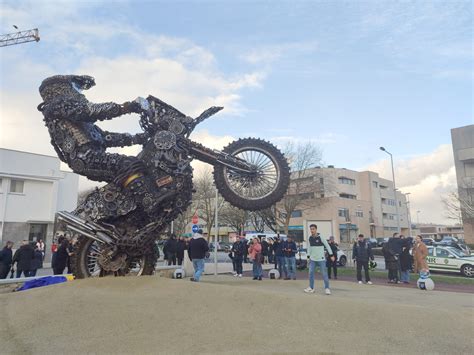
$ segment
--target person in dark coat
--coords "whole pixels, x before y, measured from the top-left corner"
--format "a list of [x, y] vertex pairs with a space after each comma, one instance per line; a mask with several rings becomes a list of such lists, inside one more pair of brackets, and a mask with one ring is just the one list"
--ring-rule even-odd
[[0, 279], [4, 279], [8, 276], [8, 272], [9, 272], [12, 266], [12, 259], [13, 261], [12, 252], [12, 248], [14, 244], [13, 242], [9, 241], [7, 241], [4, 248], [0, 252]]
[[204, 271], [204, 260], [208, 251], [209, 251], [209, 247], [207, 241], [203, 238], [202, 233], [202, 229], [199, 229], [197, 233], [194, 234], [193, 238], [189, 244], [188, 251], [188, 255], [190, 259], [193, 263], [194, 271], [195, 269], [194, 276], [190, 280], [194, 282], [199, 282], [201, 276]]
[[262, 238], [261, 240], [262, 252], [263, 259], [263, 263], [268, 262], [269, 248], [269, 244], [266, 240], [266, 238]]
[[389, 246], [388, 242], [383, 244], [382, 251], [385, 261], [385, 265], [388, 270], [388, 275], [389, 283], [397, 283], [399, 282], [398, 273], [398, 262], [399, 264], [398, 257], [397, 257]]
[[284, 274], [286, 279], [287, 277], [288, 279], [288, 271], [286, 265], [284, 253], [283, 248], [284, 241], [280, 239], [279, 234], [276, 239], [274, 245], [274, 250], [276, 261], [276, 267], [278, 270], [280, 275], [278, 279], [282, 279]]
[[164, 251], [166, 258], [168, 261], [168, 265], [172, 265], [170, 264], [176, 265], [177, 247], [177, 243], [176, 236], [175, 234], [171, 234], [169, 238], [164, 247]]
[[176, 252], [177, 258], [177, 262], [180, 266], [183, 264], [184, 254], [187, 247], [185, 242], [184, 237], [180, 237], [177, 242], [177, 254]]
[[356, 242], [353, 247], [353, 259], [357, 264], [357, 280], [359, 284], [362, 284], [362, 268], [364, 268], [365, 276], [366, 283], [370, 285], [371, 284], [368, 267], [369, 260], [375, 260], [373, 255], [371, 246], [364, 238], [364, 234], [359, 234]]
[[58, 240], [58, 246], [59, 244], [56, 254], [55, 263], [53, 269], [54, 274], [56, 275], [63, 274], [64, 271], [68, 263], [70, 255], [70, 245], [69, 240], [65, 237], [61, 236]]
[[40, 248], [36, 247], [34, 253], [34, 258], [32, 264], [30, 275], [31, 276], [36, 276], [37, 270], [43, 268], [43, 253]]
[[17, 262], [17, 268], [16, 277], [20, 279], [22, 272], [25, 277], [29, 277], [32, 269], [32, 263], [35, 256], [34, 249], [27, 240], [23, 240], [21, 245], [19, 249], [15, 253], [12, 263], [13, 265]]
[[[326, 264], [328, 272], [328, 278], [331, 279], [331, 268], [333, 271], [334, 275], [334, 279], [337, 279], [337, 257], [333, 260], [331, 258], [327, 252], [326, 260]], [[332, 253], [333, 256], [337, 256], [337, 244], [336, 245], [334, 236], [330, 236], [329, 239], [328, 243], [331, 249]]]
[[242, 277], [243, 269], [243, 260], [246, 247], [242, 240], [245, 239], [242, 235], [238, 240], [233, 243], [231, 251], [232, 251], [233, 255], [233, 262], [235, 266], [236, 277]]
[[408, 238], [403, 239], [404, 243], [401, 255], [400, 256], [401, 279], [402, 283], [408, 284], [410, 280], [410, 270], [412, 269], [413, 261], [412, 255], [410, 253], [411, 248], [413, 244], [412, 239], [413, 238], [408, 237]]
[[397, 280], [399, 280], [401, 275], [400, 255], [401, 255], [403, 247], [404, 242], [400, 235], [398, 233], [394, 233], [392, 237], [388, 241], [388, 246], [390, 249], [393, 255], [396, 257], [397, 261]]

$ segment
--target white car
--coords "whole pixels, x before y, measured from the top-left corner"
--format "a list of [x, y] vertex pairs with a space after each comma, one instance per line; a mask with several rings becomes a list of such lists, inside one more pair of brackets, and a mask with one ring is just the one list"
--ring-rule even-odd
[[458, 249], [453, 247], [433, 246], [428, 246], [428, 255], [426, 258], [430, 271], [436, 271], [460, 273], [466, 277], [474, 277], [474, 256], [466, 256]]
[[[307, 249], [303, 248], [300, 248], [296, 255], [295, 255], [297, 263], [298, 264], [301, 256], [301, 262], [302, 266], [306, 267], [307, 259]], [[345, 266], [347, 262], [347, 258], [345, 254], [342, 250], [338, 248], [337, 253], [337, 260], [339, 265], [341, 266]]]

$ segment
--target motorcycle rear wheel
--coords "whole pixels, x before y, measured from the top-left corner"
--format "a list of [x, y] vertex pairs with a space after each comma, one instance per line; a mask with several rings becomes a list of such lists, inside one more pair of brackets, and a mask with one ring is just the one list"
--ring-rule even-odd
[[[104, 273], [97, 261], [100, 246], [96, 241], [84, 236], [80, 236], [77, 241], [74, 247], [74, 251], [71, 257], [71, 265], [74, 276], [79, 279], [93, 277], [99, 277], [104, 276], [108, 273]], [[119, 270], [115, 275], [132, 276], [153, 275], [157, 258], [155, 255], [144, 255], [141, 257], [133, 260], [129, 263], [130, 267], [125, 270]]]
[[287, 160], [281, 152], [274, 146], [270, 143], [260, 139], [252, 138], [245, 138], [233, 142], [224, 148], [223, 152], [246, 161], [254, 166], [256, 170], [256, 175], [246, 174], [222, 165], [214, 165], [214, 177], [217, 189], [224, 199], [236, 207], [246, 210], [253, 211], [261, 210], [270, 207], [277, 202], [281, 200], [288, 188], [290, 180], [290, 171]]

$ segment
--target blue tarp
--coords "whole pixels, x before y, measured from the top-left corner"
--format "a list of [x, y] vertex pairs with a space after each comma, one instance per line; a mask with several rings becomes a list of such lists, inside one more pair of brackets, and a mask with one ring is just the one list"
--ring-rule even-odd
[[68, 281], [68, 280], [66, 276], [47, 276], [33, 280], [27, 281], [19, 288], [15, 291], [21, 291], [44, 286], [61, 283]]

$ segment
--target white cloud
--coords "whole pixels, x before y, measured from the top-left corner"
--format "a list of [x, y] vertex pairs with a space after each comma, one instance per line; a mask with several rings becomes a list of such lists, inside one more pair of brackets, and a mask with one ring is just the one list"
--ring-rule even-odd
[[[394, 165], [396, 185], [402, 192], [406, 193], [410, 192], [411, 211], [412, 221], [416, 221], [417, 211], [421, 211], [419, 215], [420, 222], [427, 222], [453, 224], [454, 222], [446, 218], [446, 214], [441, 198], [449, 192], [457, 188], [456, 176], [455, 172], [452, 146], [447, 143], [436, 148], [433, 152], [405, 159], [398, 159], [394, 155]], [[391, 166], [389, 157], [387, 155], [387, 159], [381, 160], [363, 169], [377, 172], [381, 177], [392, 180]]]
[[294, 42], [284, 43], [276, 45], [270, 45], [258, 47], [251, 50], [241, 55], [241, 59], [248, 63], [255, 64], [270, 64], [287, 55], [292, 52], [303, 53], [310, 53], [316, 51], [318, 48], [318, 41], [303, 41], [301, 42]]

